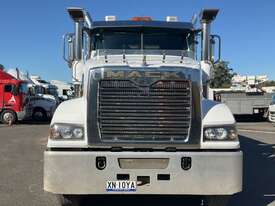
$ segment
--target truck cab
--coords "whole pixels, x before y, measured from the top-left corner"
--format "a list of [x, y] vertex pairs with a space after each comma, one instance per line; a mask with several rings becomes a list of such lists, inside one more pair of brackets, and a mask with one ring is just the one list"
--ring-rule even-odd
[[51, 119], [59, 102], [58, 98], [56, 98], [58, 97], [53, 95], [56, 91], [55, 86], [54, 88], [52, 84], [51, 87], [55, 89], [50, 90], [51, 92], [48, 91], [49, 86], [46, 87], [42, 85], [32, 82], [28, 84], [28, 85], [30, 96], [29, 101], [32, 106], [32, 119], [39, 122], [44, 121]]
[[[179, 22], [176, 17], [167, 17], [166, 21], [155, 21], [148, 17], [136, 17], [130, 20], [119, 21], [113, 16], [107, 16], [105, 21], [93, 21], [86, 10], [79, 8], [69, 8], [68, 11], [75, 24], [75, 32], [65, 35], [65, 59], [72, 70], [75, 91], [80, 97], [60, 103], [51, 122], [47, 148], [44, 154], [44, 190], [61, 196], [61, 205], [80, 205], [81, 195], [96, 194], [116, 194], [197, 195], [205, 196], [209, 206], [225, 205], [229, 196], [242, 191], [242, 155], [234, 118], [228, 107], [224, 104], [208, 100], [208, 84], [213, 63], [213, 46], [211, 42], [215, 36], [210, 34], [211, 23], [219, 11], [214, 9], [203, 10], [201, 14], [201, 28], [196, 28], [192, 22]], [[201, 36], [202, 53], [201, 59], [197, 59], [197, 38]]]
[[12, 124], [16, 122], [18, 120], [22, 120], [30, 116], [30, 112], [31, 108], [30, 107], [27, 103], [28, 92], [27, 87], [27, 82], [20, 80], [15, 79], [14, 77], [7, 73], [2, 69], [0, 69], [0, 121], [3, 123], [8, 124]]
[[52, 80], [49, 82], [57, 88], [57, 90], [59, 99], [61, 102], [72, 98], [74, 97], [73, 85], [70, 83], [57, 80]]

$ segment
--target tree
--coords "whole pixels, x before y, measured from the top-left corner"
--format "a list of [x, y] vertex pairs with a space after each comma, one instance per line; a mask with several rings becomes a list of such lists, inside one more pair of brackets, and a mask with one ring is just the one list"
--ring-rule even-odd
[[229, 67], [229, 62], [224, 61], [220, 61], [214, 64], [214, 68], [212, 74], [212, 79], [210, 80], [210, 84], [211, 88], [229, 88], [231, 85], [231, 81], [234, 75], [236, 75], [236, 73], [233, 73], [233, 69]]

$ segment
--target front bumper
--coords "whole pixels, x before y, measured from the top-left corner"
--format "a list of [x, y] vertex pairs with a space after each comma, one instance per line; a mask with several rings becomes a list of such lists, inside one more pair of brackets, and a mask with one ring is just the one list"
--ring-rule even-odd
[[[242, 189], [243, 155], [241, 151], [234, 151], [230, 152], [222, 151], [212, 152], [200, 151], [196, 152], [191, 151], [181, 152], [103, 152], [81, 151], [45, 151], [44, 156], [44, 190], [58, 194], [111, 194], [106, 189], [106, 181], [113, 181], [117, 180], [117, 174], [130, 174], [130, 180], [136, 180], [137, 176], [150, 176], [150, 183], [142, 186], [138, 186], [136, 192], [130, 192], [130, 194], [181, 194], [204, 195], [229, 195], [240, 192]], [[168, 164], [166, 168], [158, 169], [142, 169], [138, 168], [134, 169], [122, 169], [118, 162], [118, 158], [126, 158], [130, 159], [147, 158], [153, 159], [168, 158]], [[103, 170], [96, 169], [96, 157], [105, 156], [107, 160], [107, 167]], [[181, 157], [192, 157], [192, 166], [188, 171], [181, 168]], [[170, 180], [157, 180], [157, 174], [170, 174]], [[115, 192], [115, 194], [120, 194], [126, 192]]]
[[19, 121], [23, 120], [28, 119], [31, 117], [32, 113], [32, 108], [27, 106], [25, 107], [24, 107], [22, 111], [18, 112], [17, 113], [17, 118]]
[[270, 112], [269, 115], [269, 119], [271, 122], [275, 122], [275, 112]]
[[19, 121], [23, 120], [27, 118], [26, 112], [24, 109], [23, 111], [17, 112], [16, 111], [17, 117], [17, 118]]

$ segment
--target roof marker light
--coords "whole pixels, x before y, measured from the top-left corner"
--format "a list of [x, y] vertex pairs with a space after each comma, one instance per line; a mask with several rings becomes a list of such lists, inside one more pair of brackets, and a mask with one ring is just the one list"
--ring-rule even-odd
[[108, 16], [105, 16], [105, 21], [116, 21], [116, 16], [112, 15]]
[[166, 19], [167, 22], [178, 22], [178, 17], [176, 16], [167, 16]]
[[138, 17], [132, 17], [131, 20], [134, 21], [152, 21], [152, 18], [148, 16], [141, 17], [137, 16]]

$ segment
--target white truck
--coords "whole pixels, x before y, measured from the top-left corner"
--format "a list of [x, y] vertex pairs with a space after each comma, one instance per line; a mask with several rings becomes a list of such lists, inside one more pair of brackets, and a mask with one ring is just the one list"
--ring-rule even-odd
[[65, 82], [58, 80], [52, 80], [51, 79], [50, 84], [54, 85], [57, 89], [58, 96], [61, 101], [67, 100], [73, 98], [74, 96], [73, 85], [71, 83]]
[[275, 122], [275, 93], [272, 97], [272, 100], [269, 106], [269, 110], [268, 108], [269, 113], [268, 118], [270, 122]]
[[58, 94], [57, 87], [49, 82], [45, 80], [44, 80], [39, 76], [34, 75], [30, 76], [31, 81], [36, 85], [39, 86], [38, 93], [43, 94], [51, 95], [53, 99], [54, 98], [58, 100]]
[[[82, 195], [95, 194], [116, 194], [197, 195], [204, 196], [209, 206], [224, 206], [230, 196], [242, 191], [243, 157], [238, 138], [235, 119], [227, 106], [207, 99], [208, 93], [208, 84], [212, 68], [214, 35], [210, 34], [211, 23], [219, 11], [215, 9], [204, 9], [201, 14], [201, 28], [195, 28], [195, 24], [188, 22], [179, 22], [176, 17], [170, 16], [164, 21], [155, 21], [148, 17], [136, 17], [130, 20], [119, 21], [113, 16], [107, 16], [104, 21], [93, 21], [86, 10], [76, 7], [67, 9], [75, 24], [75, 33], [65, 35], [66, 51], [65, 58], [72, 70], [74, 80], [79, 90], [80, 97], [61, 103], [57, 109], [50, 124], [50, 132], [44, 158], [44, 190], [59, 195], [61, 205], [81, 205]], [[201, 61], [196, 59], [197, 39], [201, 35], [202, 53]]]

